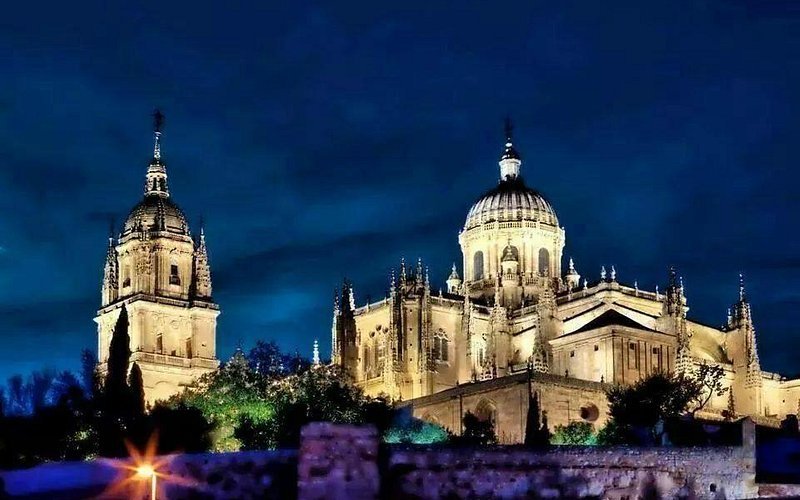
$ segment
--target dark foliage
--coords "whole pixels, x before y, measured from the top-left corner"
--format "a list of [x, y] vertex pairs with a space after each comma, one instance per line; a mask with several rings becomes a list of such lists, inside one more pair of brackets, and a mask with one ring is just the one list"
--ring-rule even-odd
[[454, 436], [453, 442], [460, 445], [479, 446], [493, 445], [497, 444], [497, 439], [494, 427], [494, 422], [489, 419], [483, 420], [479, 419], [476, 415], [467, 410], [463, 418], [463, 431], [461, 436]]
[[537, 393], [533, 392], [529, 397], [529, 402], [526, 420], [526, 430], [524, 444], [530, 447], [544, 447], [548, 445], [550, 440], [551, 435], [548, 428], [546, 414], [540, 411], [540, 407]]
[[135, 416], [140, 416], [144, 414], [145, 410], [145, 399], [142, 373], [140, 368], [137, 363], [133, 362], [128, 379], [129, 406], [130, 415]]
[[601, 432], [602, 438], [612, 440], [611, 444], [634, 444], [649, 445], [661, 443], [665, 423], [686, 413], [692, 404], [701, 398], [703, 385], [694, 378], [657, 373], [642, 379], [630, 386], [616, 385], [607, 390], [607, 396], [609, 403], [609, 412], [614, 426], [606, 433]]
[[129, 403], [128, 386], [127, 381], [131, 351], [129, 347], [130, 339], [128, 332], [128, 316], [127, 309], [123, 306], [120, 313], [111, 338], [109, 349], [109, 356], [107, 364], [107, 372], [104, 387], [105, 411], [111, 414], [121, 416], [125, 414]]

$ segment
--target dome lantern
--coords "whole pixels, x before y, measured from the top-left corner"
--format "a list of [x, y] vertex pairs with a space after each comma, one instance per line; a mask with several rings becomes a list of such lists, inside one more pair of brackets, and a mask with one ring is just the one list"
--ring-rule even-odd
[[521, 157], [513, 145], [512, 141], [513, 125], [510, 118], [506, 118], [505, 125], [505, 132], [506, 140], [503, 153], [499, 162], [500, 170], [500, 181], [518, 179], [521, 165]]
[[151, 195], [169, 197], [169, 192], [167, 182], [166, 166], [161, 159], [161, 144], [160, 144], [164, 120], [164, 116], [159, 110], [155, 110], [153, 115], [154, 119], [154, 150], [153, 157], [148, 167], [145, 186], [145, 195], [149, 196]]

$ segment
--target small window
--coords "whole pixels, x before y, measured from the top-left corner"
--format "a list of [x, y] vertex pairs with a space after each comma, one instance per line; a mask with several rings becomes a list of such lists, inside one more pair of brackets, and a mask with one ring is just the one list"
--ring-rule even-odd
[[635, 350], [636, 348], [636, 344], [632, 342], [629, 344], [629, 348], [632, 350]]
[[571, 351], [570, 353], [570, 357], [574, 357], [575, 355], [575, 351]]
[[156, 335], [156, 345], [155, 349], [157, 353], [163, 353], [163, 337], [160, 333]]
[[599, 350], [599, 346], [598, 345], [594, 345], [594, 351], [598, 351]]
[[172, 264], [170, 268], [170, 281], [169, 279], [170, 284], [175, 285], [180, 285], [181, 283], [179, 275], [178, 266], [179, 265], [173, 264]]
[[659, 349], [655, 347], [652, 349], [652, 353], [654, 354], [658, 354], [659, 353]]
[[123, 269], [123, 281], [122, 285], [124, 289], [124, 287], [129, 287], [131, 283], [130, 274], [130, 268], [126, 265]]

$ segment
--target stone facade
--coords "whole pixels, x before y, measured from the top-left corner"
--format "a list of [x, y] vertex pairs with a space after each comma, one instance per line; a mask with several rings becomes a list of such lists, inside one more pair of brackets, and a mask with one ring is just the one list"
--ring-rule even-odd
[[161, 160], [160, 122], [156, 126], [154, 154], [147, 171], [144, 198], [131, 210], [120, 233], [109, 238], [101, 296], [101, 306], [95, 319], [98, 326], [98, 357], [101, 371], [105, 370], [112, 333], [123, 306], [128, 311], [131, 360], [141, 367], [147, 403], [170, 397], [201, 375], [217, 368], [219, 364], [216, 358], [216, 325], [219, 308], [212, 298], [211, 278], [205, 235], [201, 227], [197, 240], [192, 237], [184, 214], [171, 198], [167, 183], [166, 164]]
[[[521, 157], [512, 144], [510, 131], [499, 163], [501, 177], [497, 186], [480, 197], [469, 211], [458, 239], [462, 253], [463, 279], [455, 263], [442, 288], [436, 290], [422, 261], [409, 265], [404, 261], [390, 273], [389, 291], [384, 299], [357, 307], [353, 285], [347, 281], [335, 299], [332, 333], [332, 361], [343, 366], [368, 395], [385, 394], [395, 400], [416, 400], [468, 384], [522, 374], [530, 366], [538, 373], [594, 383], [631, 383], [655, 372], [692, 372], [701, 362], [723, 367], [726, 395], [712, 398], [703, 416], [716, 419], [732, 406], [737, 415], [748, 415], [762, 423], [775, 425], [788, 414], [796, 414], [800, 405], [800, 382], [761, 370], [751, 307], [741, 280], [738, 296], [719, 327], [704, 325], [688, 316], [689, 306], [683, 281], [672, 268], [664, 285], [648, 291], [620, 280], [614, 267], [603, 268], [596, 280], [581, 279], [572, 258], [561, 268], [566, 235], [551, 204], [538, 192], [526, 186], [521, 177]], [[555, 401], [579, 401], [583, 396], [580, 391], [572, 395], [569, 384], [542, 385], [543, 405], [553, 423], [574, 420], [573, 409]], [[497, 396], [483, 394], [489, 400], [507, 401], [509, 389], [503, 384]], [[509, 426], [499, 421], [499, 427], [525, 427], [522, 421]], [[555, 397], [547, 397], [552, 386], [560, 391]]]

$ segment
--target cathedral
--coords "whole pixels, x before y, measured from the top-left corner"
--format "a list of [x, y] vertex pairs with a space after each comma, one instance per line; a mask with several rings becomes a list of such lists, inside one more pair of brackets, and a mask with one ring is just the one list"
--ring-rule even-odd
[[726, 414], [751, 416], [765, 425], [775, 425], [787, 415], [800, 411], [800, 379], [793, 380], [761, 370], [750, 306], [742, 279], [724, 325], [714, 327], [691, 319], [682, 281], [671, 268], [661, 289], [647, 290], [618, 281], [614, 267], [602, 268], [597, 279], [582, 278], [572, 258], [563, 269], [566, 234], [551, 203], [542, 194], [528, 186], [521, 175], [522, 159], [512, 140], [510, 124], [506, 125], [506, 142], [499, 159], [499, 182], [472, 204], [458, 238], [462, 254], [461, 274], [455, 263], [442, 288], [434, 287], [422, 262], [403, 262], [391, 272], [388, 295], [382, 300], [357, 307], [352, 284], [346, 282], [335, 300], [332, 333], [332, 361], [342, 366], [368, 395], [383, 394], [413, 408], [414, 414], [459, 432], [463, 414], [470, 410], [481, 418], [494, 420], [500, 441], [511, 443], [523, 440], [529, 391], [536, 391], [552, 426], [581, 420], [601, 426], [607, 418], [606, 388], [612, 383], [630, 383], [655, 372], [691, 372], [703, 362], [723, 367], [725, 396], [714, 396], [702, 413], [706, 418], [722, 418]]
[[146, 401], [151, 404], [179, 392], [200, 375], [216, 369], [219, 365], [216, 355], [216, 323], [220, 310], [212, 298], [211, 278], [204, 230], [200, 229], [198, 237], [193, 238], [185, 215], [173, 200], [168, 186], [166, 165], [161, 156], [162, 114], [155, 112], [154, 152], [146, 173], [143, 198], [130, 211], [120, 233], [109, 237], [101, 294], [101, 307], [97, 313], [99, 370], [105, 371], [113, 331], [123, 308], [128, 312], [131, 360], [142, 370]]

